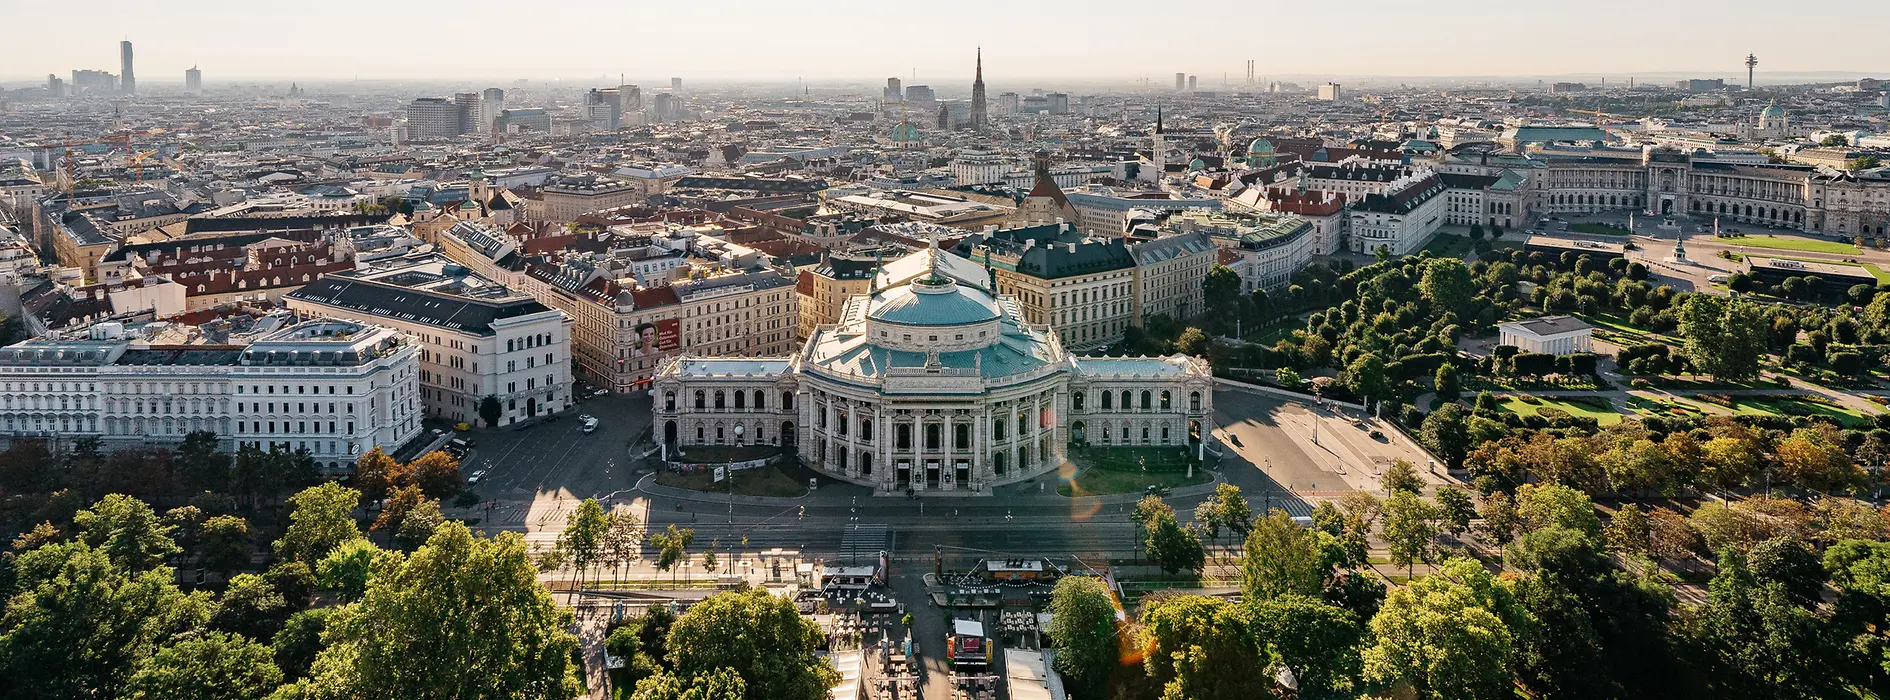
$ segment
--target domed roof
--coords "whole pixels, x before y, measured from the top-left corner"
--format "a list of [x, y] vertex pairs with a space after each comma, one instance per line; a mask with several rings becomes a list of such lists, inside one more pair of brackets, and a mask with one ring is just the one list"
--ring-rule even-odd
[[1198, 171], [1206, 169], [1207, 165], [1202, 159], [1196, 158], [1190, 162], [1189, 167], [1188, 165], [1189, 170]]
[[995, 299], [984, 291], [971, 287], [958, 285], [955, 279], [935, 274], [907, 285], [880, 292], [875, 296], [868, 314], [868, 320], [905, 325], [922, 326], [959, 326], [994, 321], [1001, 317], [1001, 311]]
[[1761, 112], [1761, 116], [1772, 117], [1784, 117], [1786, 113], [1784, 109], [1778, 106], [1773, 102]]
[[1248, 151], [1249, 154], [1257, 154], [1270, 155], [1276, 152], [1274, 145], [1269, 141], [1263, 138], [1256, 138], [1250, 144]]

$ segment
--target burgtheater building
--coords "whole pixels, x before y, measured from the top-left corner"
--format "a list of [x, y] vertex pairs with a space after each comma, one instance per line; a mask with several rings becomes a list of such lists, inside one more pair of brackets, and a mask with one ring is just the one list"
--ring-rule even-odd
[[923, 263], [930, 273], [882, 287], [897, 278], [881, 273], [869, 293], [848, 299], [835, 323], [818, 325], [798, 353], [788, 357], [674, 357], [665, 362], [654, 378], [656, 434], [666, 454], [702, 445], [777, 445], [794, 447], [804, 463], [825, 474], [888, 494], [922, 491], [990, 492], [990, 488], [1050, 473], [1065, 461], [1069, 445], [1194, 446], [1210, 428], [1212, 376], [1206, 361], [1186, 356], [1123, 358], [1070, 356], [1052, 326], [1027, 323], [1016, 299], [993, 293], [990, 278], [964, 273], [976, 264], [933, 248], [917, 252], [886, 267]]

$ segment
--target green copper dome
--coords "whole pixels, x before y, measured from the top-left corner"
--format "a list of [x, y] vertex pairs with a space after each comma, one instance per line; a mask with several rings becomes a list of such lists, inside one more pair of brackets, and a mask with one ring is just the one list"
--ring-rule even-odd
[[1247, 152], [1250, 155], [1273, 155], [1276, 151], [1274, 145], [1264, 138], [1256, 138], [1251, 142]]
[[876, 294], [867, 317], [871, 320], [902, 325], [925, 326], [959, 326], [995, 321], [1002, 315], [996, 299], [979, 289], [959, 285], [950, 277], [934, 276]]

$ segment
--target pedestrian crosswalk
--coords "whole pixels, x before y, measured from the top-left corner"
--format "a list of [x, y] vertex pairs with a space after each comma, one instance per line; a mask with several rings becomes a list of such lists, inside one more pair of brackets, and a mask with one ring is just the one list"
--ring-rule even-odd
[[883, 524], [849, 524], [844, 532], [840, 548], [840, 559], [849, 564], [860, 565], [873, 563], [880, 552], [888, 549], [887, 525]]

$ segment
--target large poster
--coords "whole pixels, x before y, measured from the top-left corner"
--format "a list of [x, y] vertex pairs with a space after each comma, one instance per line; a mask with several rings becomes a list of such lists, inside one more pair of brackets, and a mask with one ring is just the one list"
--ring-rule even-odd
[[679, 349], [681, 345], [680, 334], [680, 319], [664, 319], [656, 322], [656, 349], [660, 352], [667, 352]]

